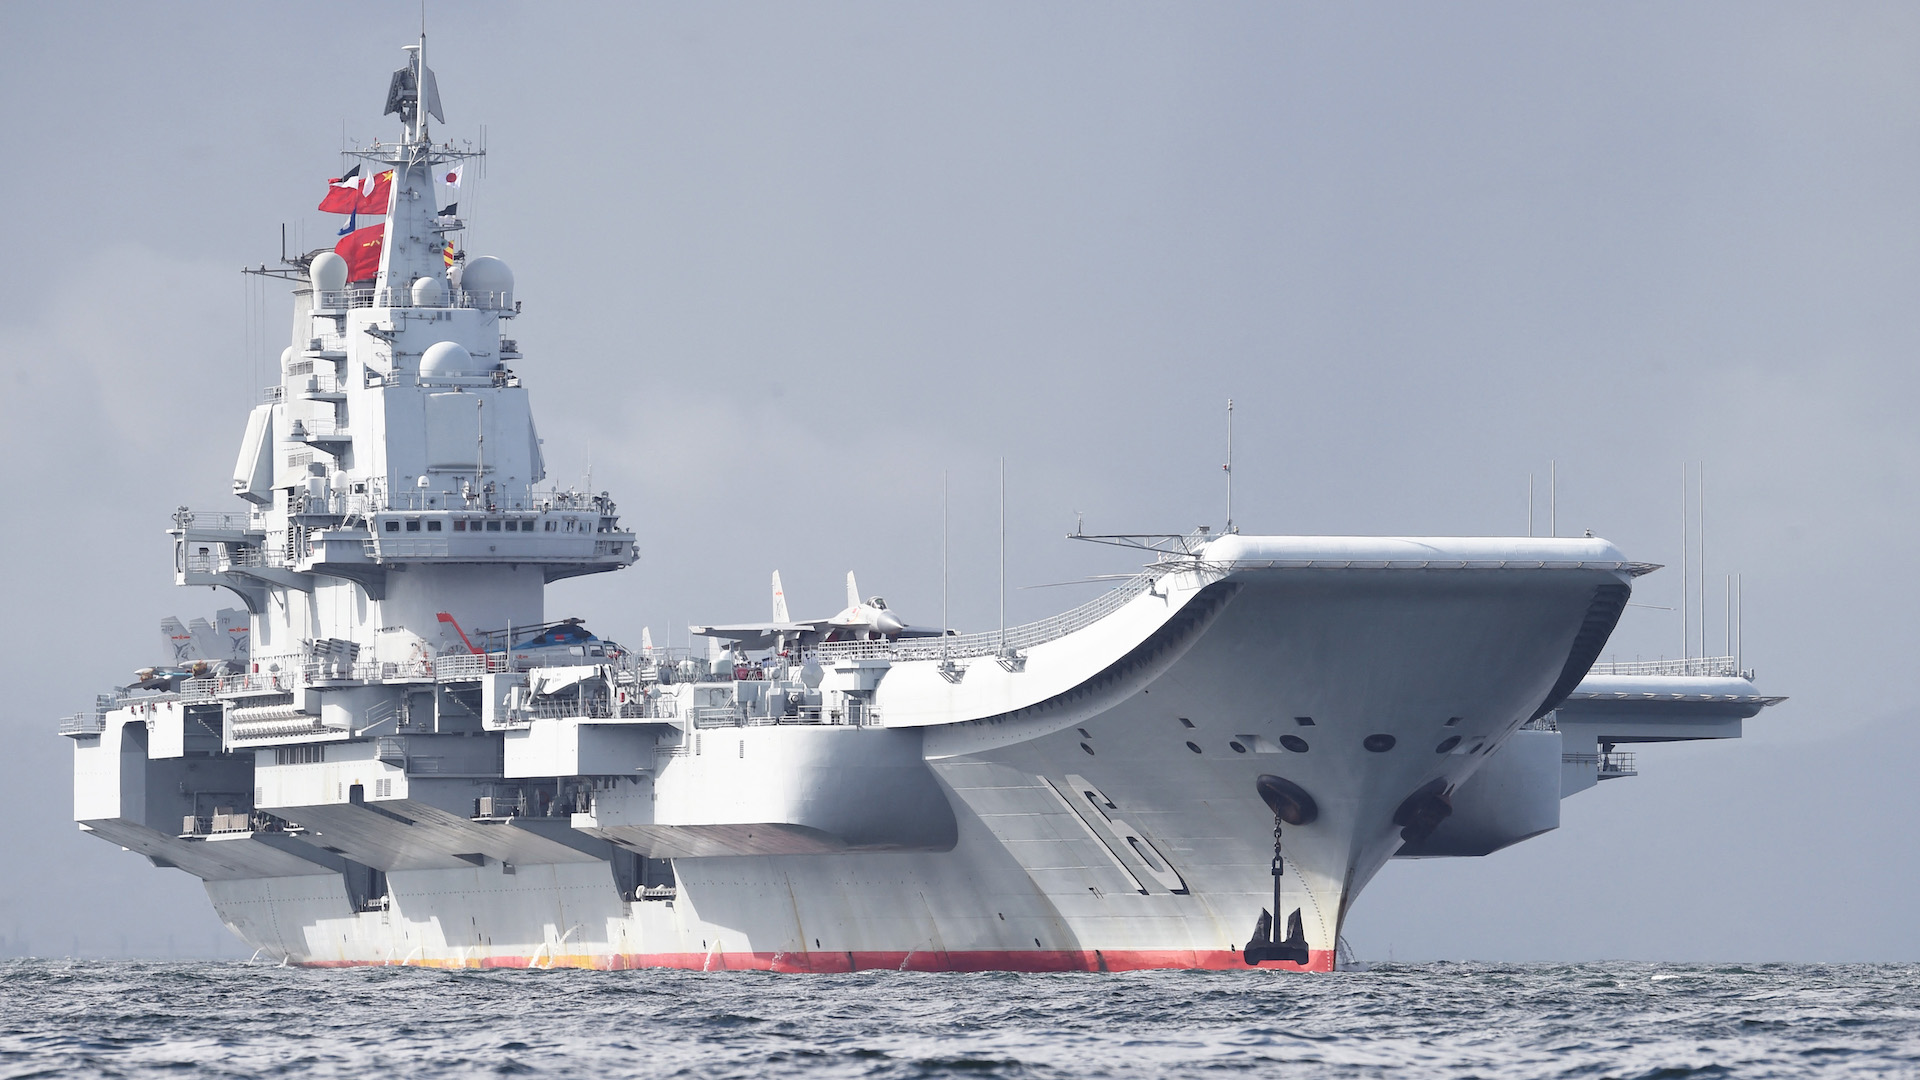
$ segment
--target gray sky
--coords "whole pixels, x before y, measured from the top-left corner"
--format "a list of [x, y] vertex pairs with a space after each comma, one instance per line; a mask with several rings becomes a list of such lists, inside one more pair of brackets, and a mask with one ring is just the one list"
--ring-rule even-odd
[[[1392, 864], [1360, 900], [1347, 934], [1363, 958], [1920, 959], [1912, 772], [1920, 758], [1910, 699], [1914, 629], [1916, 173], [1920, 155], [1920, 9], [1892, 4], [1098, 4], [443, 5], [428, 41], [453, 138], [488, 137], [488, 173], [462, 199], [476, 226], [467, 250], [509, 260], [527, 311], [514, 327], [554, 478], [612, 491], [644, 546], [636, 568], [551, 589], [549, 617], [584, 614], [603, 635], [765, 616], [768, 571], [781, 569], [796, 616], [837, 610], [846, 569], [916, 623], [939, 620], [941, 473], [951, 477], [951, 623], [969, 631], [995, 624], [995, 460], [1008, 462], [1009, 578], [1016, 587], [1127, 568], [1116, 554], [1061, 540], [1082, 511], [1089, 531], [1180, 530], [1222, 520], [1222, 405], [1236, 399], [1236, 517], [1247, 532], [1493, 534], [1525, 531], [1527, 478], [1558, 462], [1560, 531], [1591, 530], [1668, 569], [1639, 582], [1638, 602], [1678, 603], [1680, 463], [1705, 461], [1713, 651], [1719, 651], [1720, 574], [1744, 573], [1746, 658], [1766, 692], [1792, 694], [1737, 743], [1647, 748], [1641, 773], [1565, 802], [1562, 830], [1487, 859]], [[285, 289], [249, 294], [238, 267], [278, 258], [280, 222], [318, 247], [338, 222], [313, 210], [347, 137], [392, 137], [376, 113], [415, 26], [405, 4], [0, 5], [0, 203], [8, 208], [0, 310], [0, 432], [16, 526], [3, 532], [8, 683], [0, 952], [232, 952], [196, 881], [74, 833], [68, 746], [52, 725], [157, 656], [160, 617], [208, 615], [231, 598], [171, 587], [165, 526], [174, 505], [222, 506], [245, 414], [288, 337]], [[1678, 654], [1679, 613], [1631, 608], [1609, 650], [1624, 658]], [[1010, 591], [1011, 618], [1037, 618], [1092, 595], [1083, 587]]]

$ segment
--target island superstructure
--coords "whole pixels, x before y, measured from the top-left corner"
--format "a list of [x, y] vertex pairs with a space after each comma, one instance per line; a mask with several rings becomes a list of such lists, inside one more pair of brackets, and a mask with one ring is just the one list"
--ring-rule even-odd
[[176, 583], [224, 588], [243, 604], [192, 658], [183, 653], [61, 725], [75, 746], [75, 817], [84, 831], [201, 878], [222, 920], [263, 954], [301, 964], [669, 966], [839, 972], [866, 968], [1063, 970], [1159, 967], [1334, 968], [1342, 920], [1365, 884], [1393, 857], [1479, 856], [1557, 827], [1562, 796], [1635, 770], [1620, 744], [1738, 736], [1741, 722], [1772, 702], [1726, 659], [1608, 670], [1595, 665], [1645, 565], [1598, 538], [1255, 537], [1234, 532], [1123, 538], [1153, 554], [1144, 572], [1090, 603], [1042, 622], [978, 635], [911, 626], [850, 589], [848, 610], [830, 620], [791, 621], [776, 582], [770, 623], [696, 628], [716, 646], [707, 654], [619, 645], [545, 609], [547, 583], [627, 567], [640, 555], [610, 496], [551, 487], [508, 325], [519, 307], [506, 263], [454, 251], [463, 223], [435, 187], [467, 155], [430, 135], [442, 109], [422, 42], [388, 87], [402, 138], [359, 153], [387, 182], [386, 222], [347, 255], [325, 250], [293, 259], [293, 330], [277, 382], [246, 418], [229, 510], [179, 510], [171, 528]]

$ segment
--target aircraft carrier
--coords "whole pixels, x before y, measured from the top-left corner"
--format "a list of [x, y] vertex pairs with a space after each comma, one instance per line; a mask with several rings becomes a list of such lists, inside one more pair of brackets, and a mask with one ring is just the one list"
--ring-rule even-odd
[[177, 584], [224, 588], [241, 606], [168, 628], [167, 660], [60, 724], [75, 749], [75, 816], [81, 830], [202, 880], [219, 917], [262, 956], [302, 965], [675, 967], [826, 972], [868, 969], [1122, 970], [1148, 967], [1334, 969], [1344, 915], [1390, 858], [1480, 856], [1556, 828], [1562, 798], [1635, 772], [1630, 744], [1740, 736], [1742, 722], [1772, 702], [1730, 658], [1596, 665], [1639, 576], [1651, 570], [1600, 538], [1259, 537], [1231, 531], [1103, 538], [1149, 552], [1145, 570], [1092, 602], [1038, 623], [972, 634], [911, 626], [852, 587], [838, 616], [791, 619], [776, 577], [767, 623], [701, 627], [705, 652], [619, 645], [545, 608], [549, 582], [624, 569], [640, 555], [611, 497], [550, 485], [509, 323], [520, 309], [507, 263], [458, 251], [461, 151], [429, 134], [442, 109], [422, 40], [391, 80], [386, 103], [401, 137], [356, 152], [363, 166], [328, 189], [385, 220], [327, 249], [283, 260], [294, 312], [279, 377], [245, 419], [228, 509], [177, 511], [170, 530]]

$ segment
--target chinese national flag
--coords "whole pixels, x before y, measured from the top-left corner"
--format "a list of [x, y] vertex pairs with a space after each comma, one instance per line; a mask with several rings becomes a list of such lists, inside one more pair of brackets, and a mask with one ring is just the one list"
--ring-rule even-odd
[[362, 193], [355, 208], [359, 214], [385, 215], [388, 211], [394, 174], [394, 170], [387, 170], [365, 180], [361, 189]]
[[349, 282], [372, 280], [377, 276], [383, 243], [385, 228], [384, 224], [355, 230], [337, 243], [334, 251], [347, 262]]

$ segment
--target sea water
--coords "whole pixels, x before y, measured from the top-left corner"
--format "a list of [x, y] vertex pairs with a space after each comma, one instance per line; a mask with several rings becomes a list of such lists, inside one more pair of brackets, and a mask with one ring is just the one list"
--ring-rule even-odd
[[1359, 972], [1307, 976], [1262, 971], [1044, 975], [881, 972], [834, 975], [652, 971], [441, 971], [394, 967], [315, 971], [231, 962], [0, 961], [0, 1077], [455, 1077], [501, 1075], [572, 1077], [1157, 1077], [1171, 1075], [1688, 1078], [1695, 1077], [1920, 1076], [1920, 965], [1388, 964]]

